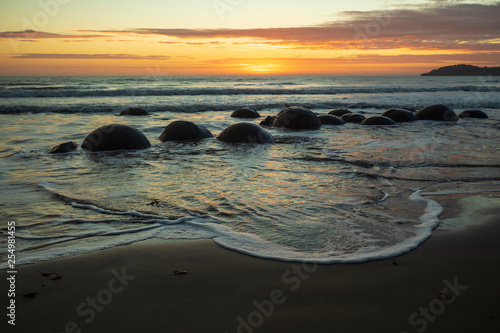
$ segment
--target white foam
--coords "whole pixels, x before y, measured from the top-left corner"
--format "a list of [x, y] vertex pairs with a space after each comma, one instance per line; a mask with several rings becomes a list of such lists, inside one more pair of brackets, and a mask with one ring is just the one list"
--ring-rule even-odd
[[[52, 242], [26, 249], [19, 259], [19, 264], [41, 261], [67, 256], [80, 254], [132, 243], [152, 238], [167, 239], [212, 239], [220, 246], [256, 257], [284, 261], [320, 263], [324, 264], [339, 263], [354, 263], [391, 257], [402, 254], [414, 249], [431, 235], [432, 231], [440, 223], [438, 218], [444, 209], [436, 202], [422, 197], [422, 189], [417, 189], [410, 197], [411, 201], [423, 202], [427, 204], [424, 214], [420, 218], [420, 223], [416, 227], [416, 234], [400, 243], [389, 247], [381, 247], [377, 245], [377, 240], [373, 238], [364, 239], [364, 245], [355, 253], [341, 253], [337, 250], [321, 250], [317, 252], [304, 252], [289, 246], [263, 239], [256, 235], [247, 233], [237, 232], [224, 225], [224, 221], [208, 215], [193, 215], [174, 220], [170, 220], [165, 217], [157, 216], [133, 211], [123, 212], [111, 211], [92, 205], [72, 203], [73, 208], [87, 209], [104, 214], [141, 217], [146, 220], [133, 220], [134, 223], [146, 223], [146, 226], [130, 229], [121, 230], [107, 229], [92, 233], [85, 233], [70, 235], [55, 235], [51, 237], [21, 237], [25, 239], [44, 240], [53, 240]], [[58, 244], [71, 241], [79, 241], [78, 246], [56, 246]], [[93, 238], [98, 237], [98, 240], [93, 239], [89, 242], [85, 241], [86, 236]], [[25, 251], [36, 248], [37, 252], [30, 253]], [[0, 268], [6, 268], [4, 263]], [[99, 221], [87, 221], [95, 223]]]
[[466, 194], [470, 194], [491, 193], [500, 193], [500, 189], [484, 189], [482, 190], [444, 190], [432, 192], [425, 192], [424, 195], [447, 195]]

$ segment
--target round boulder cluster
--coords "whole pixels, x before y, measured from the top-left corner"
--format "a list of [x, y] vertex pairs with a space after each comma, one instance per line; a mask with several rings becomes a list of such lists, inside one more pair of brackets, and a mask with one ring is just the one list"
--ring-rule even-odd
[[[396, 108], [387, 110], [379, 116], [371, 116], [367, 118], [360, 114], [353, 113], [347, 109], [337, 109], [330, 111], [328, 115], [317, 115], [307, 108], [292, 106], [288, 106], [275, 116], [269, 116], [260, 122], [261, 126], [251, 123], [239, 123], [231, 125], [221, 132], [217, 137], [219, 141], [234, 143], [274, 143], [274, 137], [260, 126], [277, 127], [298, 130], [317, 130], [323, 125], [342, 125], [346, 123], [357, 123], [363, 125], [377, 125], [394, 126], [402, 122], [412, 122], [418, 120], [428, 120], [454, 122], [461, 118], [489, 119], [485, 112], [478, 110], [465, 110], [458, 115], [448, 106], [441, 104], [433, 104], [416, 112], [406, 109]], [[113, 124], [100, 127], [89, 134], [82, 143], [81, 148], [91, 151], [135, 150], [150, 148], [151, 144], [145, 135], [137, 129], [130, 126], [119, 124]], [[171, 141], [200, 140], [213, 137], [212, 133], [203, 126], [189, 121], [174, 121], [167, 126], [159, 138], [162, 142]], [[71, 152], [79, 148], [75, 142], [71, 141], [53, 147], [49, 153], [54, 154]], [[261, 117], [259, 113], [247, 107], [243, 107], [233, 112], [232, 117], [241, 118], [256, 118]], [[124, 111], [119, 115], [149, 115], [146, 111], [140, 108], [130, 108]]]
[[212, 133], [203, 126], [194, 123], [189, 121], [174, 121], [167, 126], [162, 133], [159, 138], [162, 142], [171, 141], [199, 140], [213, 137]]
[[132, 127], [126, 125], [116, 124], [108, 125], [100, 127], [89, 134], [82, 143], [82, 148], [92, 151], [106, 151], [127, 149], [136, 150], [149, 148], [151, 145], [149, 141], [143, 133]]
[[239, 123], [233, 124], [228, 127], [221, 132], [217, 137], [217, 139], [224, 142], [233, 143], [250, 143], [257, 144], [274, 143], [274, 139], [272, 135], [264, 129], [256, 124], [243, 122], [244, 123]]

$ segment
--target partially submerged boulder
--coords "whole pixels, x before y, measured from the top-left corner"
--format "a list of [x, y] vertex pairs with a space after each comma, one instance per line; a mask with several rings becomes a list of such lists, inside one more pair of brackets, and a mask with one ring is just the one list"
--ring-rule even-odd
[[267, 116], [264, 120], [260, 122], [260, 125], [263, 126], [272, 127], [274, 122], [276, 118], [276, 116]]
[[389, 118], [384, 116], [372, 116], [367, 118], [361, 122], [361, 125], [390, 125], [394, 126], [395, 125], [397, 126], [396, 122]]
[[290, 129], [303, 130], [316, 130], [321, 127], [321, 123], [317, 116], [310, 110], [305, 108], [292, 106], [293, 107], [288, 107], [278, 113], [274, 121], [273, 126], [278, 127], [282, 127]]
[[420, 120], [426, 120], [447, 121], [458, 121], [458, 117], [452, 109], [447, 106], [440, 104], [434, 104], [436, 105], [431, 105], [424, 108], [416, 112], [416, 117]]
[[243, 107], [239, 109], [238, 109], [231, 114], [231, 117], [238, 118], [257, 118], [261, 117], [259, 113], [256, 111], [247, 107]]
[[48, 153], [53, 154], [65, 153], [70, 152], [76, 150], [78, 146], [77, 145], [75, 142], [71, 141], [69, 142], [63, 143], [52, 148], [50, 152]]
[[323, 116], [318, 116], [318, 118], [323, 125], [342, 125], [346, 123], [345, 121], [340, 118], [336, 116], [330, 115], [321, 115]]
[[224, 142], [235, 143], [255, 143], [259, 144], [268, 143], [274, 143], [274, 140], [271, 134], [261, 127], [255, 124], [243, 122], [243, 123], [232, 124], [221, 132], [217, 137], [217, 139]]
[[167, 126], [162, 133], [159, 138], [162, 142], [171, 141], [199, 140], [213, 137], [212, 133], [202, 125], [198, 125], [192, 122], [188, 121], [174, 121]]
[[82, 143], [82, 148], [92, 151], [106, 151], [127, 149], [136, 150], [149, 148], [151, 145], [149, 141], [143, 133], [132, 127], [120, 124], [113, 124], [100, 127], [89, 134]]
[[364, 119], [365, 121], [366, 117], [362, 115], [353, 113], [346, 113], [348, 114], [344, 114], [341, 118], [343, 120], [347, 123], [361, 123]]
[[149, 113], [143, 109], [142, 108], [132, 107], [133, 108], [129, 108], [123, 111], [118, 115], [122, 116], [126, 115], [129, 116], [142, 116], [149, 115]]
[[458, 115], [459, 118], [474, 118], [485, 119], [489, 118], [487, 114], [484, 112], [480, 110], [465, 110]]
[[340, 108], [332, 110], [327, 114], [339, 117], [341, 117], [346, 114], [351, 113], [353, 113], [349, 110], [344, 108]]
[[395, 109], [390, 109], [382, 113], [381, 116], [387, 117], [391, 119], [396, 122], [412, 122], [418, 120], [415, 114], [412, 112], [406, 109], [401, 109], [393, 108]]

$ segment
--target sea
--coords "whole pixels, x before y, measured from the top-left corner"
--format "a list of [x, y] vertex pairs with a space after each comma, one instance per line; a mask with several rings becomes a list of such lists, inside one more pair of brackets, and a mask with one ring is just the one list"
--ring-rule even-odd
[[[219, 77], [146, 76], [142, 77], [0, 77], [0, 268], [7, 268], [9, 224], [15, 224], [16, 265], [20, 265], [76, 255], [148, 240], [178, 240], [211, 239], [220, 246], [260, 258], [329, 264], [357, 262], [392, 257], [415, 249], [437, 229], [459, 229], [479, 222], [471, 212], [500, 206], [500, 77], [285, 77], [281, 76]], [[333, 109], [342, 107], [369, 117], [391, 108], [419, 109], [432, 104], [445, 104], [458, 112], [476, 108], [487, 113], [490, 119], [461, 119], [457, 122], [420, 121], [392, 126], [364, 126], [352, 123], [340, 126], [326, 126], [314, 131], [295, 131], [267, 127], [275, 140], [275, 144], [229, 144], [217, 140], [215, 136], [231, 124], [244, 121], [258, 124], [266, 116], [276, 114], [288, 105], [306, 107], [318, 114], [326, 114]], [[149, 149], [134, 151], [90, 152], [81, 149], [65, 154], [48, 154], [53, 146], [73, 140], [80, 146], [85, 137], [96, 128], [108, 124], [125, 124], [141, 130], [153, 144]], [[161, 142], [158, 138], [166, 126], [174, 120], [188, 120], [204, 126], [213, 133], [215, 138], [194, 142]], [[442, 219], [443, 200], [454, 199], [462, 205], [463, 215]], [[264, 117], [258, 119], [235, 119], [230, 114], [239, 107], [252, 107]], [[117, 116], [128, 107], [142, 107], [150, 116]]]

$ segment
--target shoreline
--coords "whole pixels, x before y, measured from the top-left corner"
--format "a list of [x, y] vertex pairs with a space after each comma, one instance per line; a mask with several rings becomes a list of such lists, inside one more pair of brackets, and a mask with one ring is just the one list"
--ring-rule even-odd
[[[220, 247], [210, 240], [172, 241], [147, 241], [77, 256], [22, 266], [18, 268], [16, 287], [16, 328], [8, 325], [5, 316], [0, 326], [14, 332], [124, 332], [155, 331], [184, 332], [369, 332], [496, 332], [500, 327], [500, 303], [495, 299], [500, 293], [498, 282], [500, 275], [500, 207], [493, 214], [490, 208], [481, 224], [454, 231], [435, 229], [431, 237], [414, 250], [396, 257], [359, 263], [322, 265], [284, 262], [256, 258]], [[445, 217], [452, 217], [462, 212], [455, 198], [444, 201]], [[53, 280], [40, 273], [58, 273], [62, 278]], [[2, 293], [1, 304], [8, 304], [7, 293]], [[6, 279], [2, 279], [2, 290], [8, 290]], [[31, 298], [21, 296], [30, 293], [37, 293]]]

